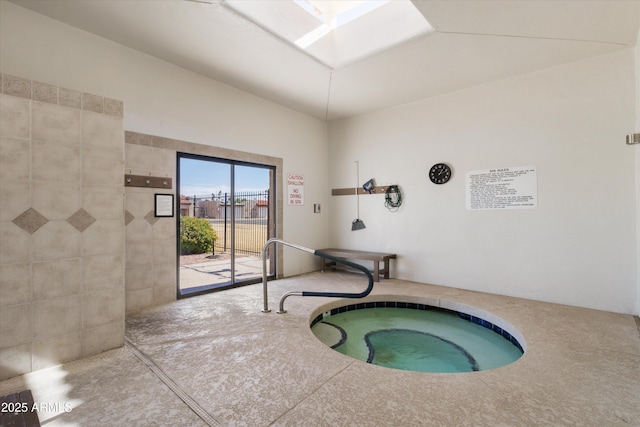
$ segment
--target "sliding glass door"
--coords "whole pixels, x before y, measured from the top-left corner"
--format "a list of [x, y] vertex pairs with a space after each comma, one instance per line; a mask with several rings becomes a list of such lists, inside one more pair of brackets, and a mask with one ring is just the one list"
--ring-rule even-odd
[[[179, 296], [187, 296], [260, 282], [262, 278], [261, 250], [268, 239], [275, 236], [275, 178], [274, 167], [244, 162], [185, 154], [178, 154], [178, 185], [180, 197], [180, 213], [178, 226]], [[275, 259], [268, 259], [267, 266], [269, 276], [275, 276]]]

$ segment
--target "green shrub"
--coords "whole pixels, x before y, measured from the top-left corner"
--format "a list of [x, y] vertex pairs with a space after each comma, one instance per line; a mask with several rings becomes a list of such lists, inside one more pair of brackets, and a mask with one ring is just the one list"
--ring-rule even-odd
[[181, 217], [181, 232], [180, 251], [181, 255], [198, 254], [212, 252], [217, 236], [215, 231], [208, 220], [202, 218], [186, 217]]

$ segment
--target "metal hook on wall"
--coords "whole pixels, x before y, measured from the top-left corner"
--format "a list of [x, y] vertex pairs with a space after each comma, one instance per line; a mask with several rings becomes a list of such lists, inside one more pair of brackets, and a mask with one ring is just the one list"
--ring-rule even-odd
[[631, 133], [633, 134], [628, 134], [626, 137], [626, 144], [631, 145], [636, 144], [640, 144], [640, 133]]

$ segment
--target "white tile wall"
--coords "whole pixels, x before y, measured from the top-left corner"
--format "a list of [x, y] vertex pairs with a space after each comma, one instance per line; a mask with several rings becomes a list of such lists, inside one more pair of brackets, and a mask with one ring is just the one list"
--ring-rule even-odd
[[155, 218], [153, 214], [155, 193], [175, 193], [175, 172], [176, 153], [174, 149], [154, 147], [155, 137], [127, 132], [128, 138], [125, 147], [125, 172], [135, 175], [147, 175], [168, 177], [172, 179], [172, 188], [162, 189], [127, 187], [125, 209], [134, 218], [126, 225], [126, 311], [131, 312], [147, 307], [176, 300], [176, 243], [175, 218]]
[[121, 346], [124, 338], [125, 292], [124, 186], [124, 150], [123, 105], [118, 101], [4, 74], [0, 104], [0, 361], [0, 380], [31, 371], [48, 367]]

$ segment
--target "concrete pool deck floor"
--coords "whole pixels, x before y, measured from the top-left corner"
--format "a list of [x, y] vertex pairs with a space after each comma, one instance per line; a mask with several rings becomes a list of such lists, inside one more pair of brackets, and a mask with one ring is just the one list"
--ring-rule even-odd
[[363, 276], [349, 273], [316, 273], [269, 282], [270, 313], [262, 313], [262, 284], [254, 285], [185, 299], [127, 316], [125, 347], [82, 360], [0, 382], [0, 395], [31, 388], [35, 402], [71, 404], [69, 413], [62, 409], [39, 413], [42, 425], [109, 426], [287, 426], [479, 426], [580, 425], [589, 426], [640, 425], [640, 328], [637, 317], [392, 279], [376, 283], [371, 299], [385, 300], [399, 294], [413, 300], [449, 301], [489, 312], [518, 329], [524, 338], [527, 352], [517, 362], [499, 369], [461, 374], [435, 374], [401, 371], [375, 366], [343, 356], [318, 342], [308, 327], [311, 316], [331, 305], [336, 306], [335, 298], [290, 297], [285, 302], [286, 314], [276, 314], [279, 297], [289, 290], [337, 290], [356, 293], [367, 286]]

